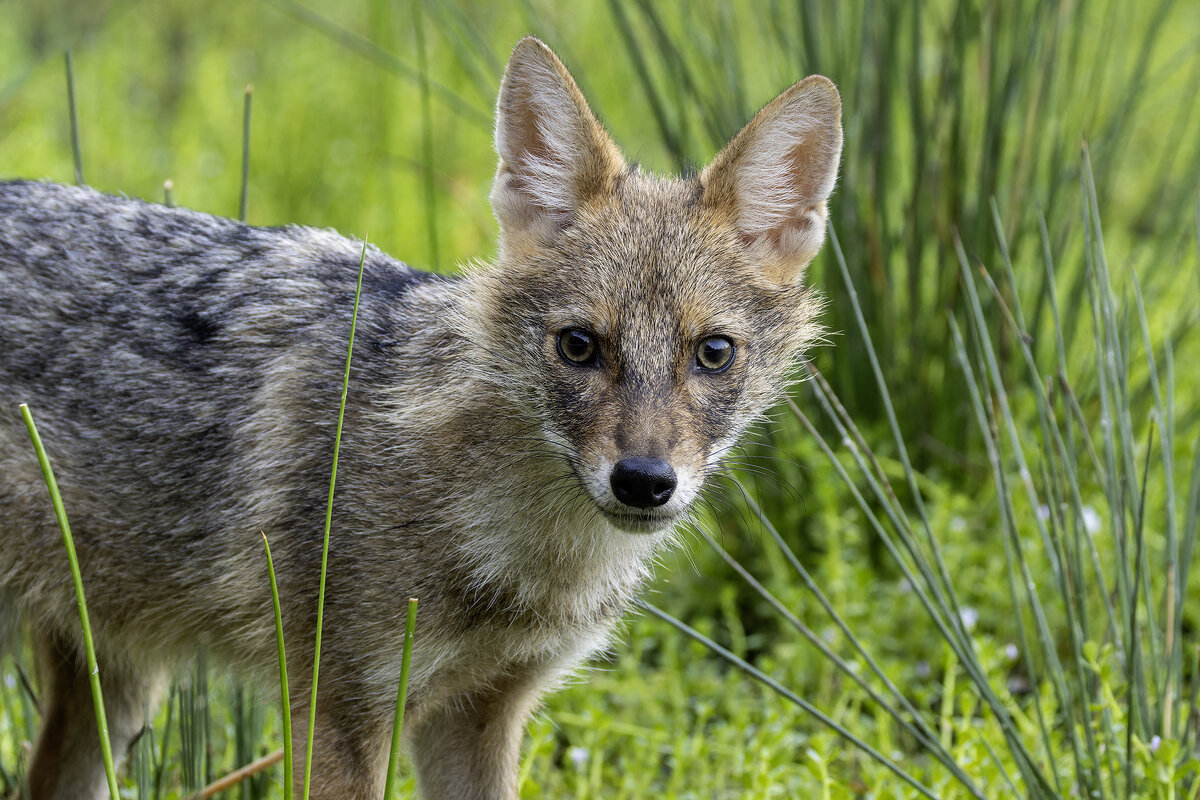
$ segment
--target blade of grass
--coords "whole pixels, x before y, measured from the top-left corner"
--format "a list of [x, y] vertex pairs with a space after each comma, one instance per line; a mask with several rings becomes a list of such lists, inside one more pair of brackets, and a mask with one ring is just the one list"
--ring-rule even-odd
[[[1163, 724], [1164, 733], [1178, 737], [1181, 742], [1181, 752], [1191, 752], [1195, 726], [1191, 723], [1198, 718], [1193, 712], [1200, 700], [1200, 681], [1196, 680], [1197, 666], [1193, 663], [1191, 671], [1190, 691], [1185, 691], [1183, 642], [1185, 634], [1184, 611], [1197, 532], [1200, 527], [1200, 435], [1192, 442], [1193, 460], [1183, 525], [1173, 556], [1177, 567], [1169, 576], [1168, 589], [1174, 592], [1174, 597], [1168, 599], [1168, 635], [1175, 643], [1168, 646], [1168, 659], [1176, 677], [1175, 689], [1180, 705], [1174, 728], [1170, 724], [1170, 718]], [[1174, 384], [1172, 351], [1169, 340], [1165, 352], [1167, 382], [1168, 420], [1174, 421]], [[1197, 255], [1200, 255], [1200, 197], [1196, 206], [1196, 231]], [[1200, 794], [1200, 780], [1196, 780], [1193, 795]], [[1167, 712], [1173, 711], [1170, 702], [1164, 702]], [[1196, 264], [1200, 266], [1199, 256]]]
[[[921, 714], [875, 661], [860, 645], [857, 637], [850, 636], [853, 645], [877, 676], [899, 701], [911, 717], [911, 723], [901, 712], [867, 682], [852, 665], [844, 660], [767, 589], [739, 562], [731, 555], [706, 531], [701, 529], [700, 533], [714, 551], [784, 619], [844, 675], [858, 686], [935, 758], [945, 766], [973, 796], [981, 799], [985, 797], [929, 728]], [[849, 631], [848, 626], [842, 625], [841, 617], [834, 612], [839, 627]], [[738, 487], [745, 493], [746, 488], [739, 483]]]
[[151, 710], [148, 703], [143, 706], [143, 727], [127, 750], [134, 768], [137, 791], [136, 796], [138, 800], [147, 800], [151, 797], [154, 761], [155, 740], [151, 717]]
[[435, 180], [435, 167], [433, 143], [433, 121], [431, 107], [430, 80], [422, 11], [423, 5], [419, 0], [412, 2], [413, 26], [416, 42], [421, 114], [421, 142], [423, 158], [423, 168], [422, 178], [425, 200], [424, 204], [426, 229], [429, 251], [430, 265], [436, 270], [440, 263], [438, 229], [437, 196]]
[[161, 734], [159, 742], [159, 751], [156, 759], [153, 780], [153, 790], [152, 794], [153, 800], [160, 800], [163, 787], [163, 780], [168, 759], [167, 751], [174, 720], [174, 712], [177, 689], [176, 685], [172, 684], [167, 701], [167, 716]]
[[[977, 423], [982, 431], [997, 490], [1005, 534], [1004, 542], [1008, 584], [1021, 650], [1025, 657], [1025, 665], [1031, 681], [1036, 685], [1039, 673], [1036, 669], [1032, 657], [1033, 648], [1021, 617], [1017, 575], [1020, 570], [1027, 597], [1032, 594], [1036, 597], [1036, 591], [1031, 585], [1026, 562], [1021, 552], [1020, 538], [1015, 526], [1007, 482], [1000, 452], [1000, 442], [995, 419], [983, 401], [981, 388], [986, 388], [986, 374], [976, 376], [967, 353], [966, 345], [956, 320], [950, 315], [948, 318], [958, 360], [968, 388], [968, 393]], [[1040, 700], [1035, 691], [1035, 711], [1039, 720], [1044, 748], [1051, 763], [1049, 734], [1046, 728]], [[1053, 681], [1060, 708], [1071, 708], [1067, 701], [1067, 691], [1060, 681]], [[1096, 760], [1087, 760], [1082, 757], [1077, 739], [1073, 735], [1070, 739], [1076, 764], [1097, 764]], [[1046, 644], [1042, 629], [1039, 625], [1039, 643], [1044, 650]], [[1051, 668], [1052, 678], [1062, 675]], [[1056, 784], [1059, 780], [1056, 769], [1053, 774]]]
[[[1109, 504], [1115, 548], [1118, 555], [1115, 565], [1116, 588], [1119, 608], [1118, 621], [1128, 620], [1130, 616], [1131, 593], [1129, 588], [1132, 580], [1129, 570], [1128, 535], [1126, 528], [1126, 495], [1122, 482], [1125, 451], [1121, 447], [1126, 438], [1116, 430], [1122, 426], [1119, 409], [1120, 386], [1117, 376], [1122, 362], [1116, 330], [1116, 315], [1111, 303], [1111, 291], [1105, 266], [1103, 237], [1095, 207], [1095, 186], [1090, 180], [1088, 150], [1085, 143], [1081, 151], [1084, 167], [1080, 178], [1084, 200], [1082, 212], [1085, 235], [1085, 258], [1090, 278], [1086, 283], [1092, 310], [1092, 320], [1101, 413], [1100, 417], [1104, 462], [1104, 493]], [[1125, 639], [1121, 650], [1127, 651], [1131, 644]], [[1125, 469], [1125, 477], [1132, 471]]]
[[443, 39], [455, 53], [456, 59], [468, 77], [474, 90], [482, 102], [489, 103], [494, 101], [495, 87], [504, 65], [498, 60], [491, 41], [479, 31], [478, 27], [457, 2], [440, 2], [436, 3], [423, 3], [423, 10], [441, 32]]
[[393, 797], [394, 787], [400, 750], [405, 709], [418, 602], [417, 598], [409, 598], [408, 603], [399, 682], [391, 741], [383, 797], [388, 800]]
[[15, 726], [10, 726], [10, 732], [12, 736], [12, 752], [21, 752], [23, 741], [33, 741], [37, 731], [37, 718], [41, 707], [28, 676], [15, 655], [12, 660], [18, 674], [21, 689], [18, 693], [18, 702], [20, 709], [20, 715], [23, 725], [19, 728]]
[[936, 800], [938, 796], [906, 772], [901, 767], [823, 712], [794, 693], [775, 680], [736, 655], [671, 615], [642, 600], [638, 600], [637, 605], [696, 641], [731, 664], [762, 683], [812, 716], [820, 723], [852, 744], [925, 797]]
[[961, 628], [961, 609], [940, 550], [932, 533], [932, 529], [920, 490], [916, 485], [915, 472], [912, 466], [887, 385], [851, 276], [834, 227], [831, 220], [827, 226], [836, 262], [841, 273], [859, 331], [863, 338], [872, 371], [890, 429], [907, 478], [912, 500], [918, 512], [940, 581], [929, 581], [929, 586], [937, 597], [945, 597], [942, 604], [947, 604], [952, 612], [950, 616], [951, 624]]
[[[889, 498], [872, 469], [865, 462], [860, 446], [869, 458], [873, 456], [864, 444], [857, 446], [851, 444], [860, 438], [856, 431], [853, 439], [842, 418], [832, 407], [836, 398], [825, 396], [820, 379], [812, 382], [818, 398], [869, 485], [877, 501], [881, 504], [901, 539], [917, 564], [917, 574], [903, 556], [869, 504], [819, 431], [793, 403], [788, 404], [827, 458], [912, 588], [927, 614], [969, 675], [1003, 730], [1019, 761], [1023, 757], [1033, 761], [1027, 753], [1003, 700], [993, 690], [976, 657], [973, 642], [961, 624], [952, 627], [947, 620], [948, 610], [925, 590], [935, 578], [931, 569], [914, 546], [914, 534], [893, 495]], [[814, 585], [769, 521], [760, 515], [767, 530], [809, 587]]]
[[[232, 687], [231, 698], [232, 706], [231, 713], [234, 732], [234, 764], [243, 765], [255, 760], [255, 746], [260, 735], [258, 723], [260, 715], [258, 707], [254, 700], [253, 693], [249, 687], [240, 684]], [[241, 785], [240, 800], [258, 800], [252, 796], [254, 788], [253, 782]]]
[[[1175, 533], [1165, 556], [1165, 569], [1167, 581], [1164, 591], [1164, 629], [1165, 633], [1164, 650], [1167, 660], [1162, 709], [1163, 716], [1160, 727], [1164, 735], [1178, 739], [1180, 734], [1175, 728], [1175, 702], [1183, 696], [1184, 684], [1180, 644], [1182, 640], [1182, 608], [1177, 603], [1177, 598], [1182, 598], [1187, 584], [1178, 583], [1180, 568], [1179, 560], [1181, 548], [1179, 533]], [[1174, 359], [1171, 340], [1168, 336], [1164, 343], [1164, 368], [1166, 388], [1166, 413], [1165, 426], [1170, 431], [1166, 438], [1172, 453], [1176, 447], [1174, 398], [1175, 392]], [[1174, 455], [1166, 469], [1174, 473]]]
[[184, 682], [178, 694], [179, 703], [180, 769], [184, 789], [189, 792], [196, 792], [209, 782], [209, 771], [212, 767], [209, 757], [209, 745], [208, 706], [209, 698], [205, 652], [201, 650], [195, 661], [192, 672]]
[[658, 91], [653, 80], [642, 48], [622, 0], [610, 0], [609, 6], [623, 43], [632, 62], [640, 84], [651, 107], [660, 137], [671, 156], [677, 171], [682, 171], [686, 166], [687, 157], [680, 139], [680, 134], [671, 120], [666, 103]]
[[[420, 82], [420, 72], [369, 40], [338, 25], [326, 17], [293, 0], [272, 0], [272, 4], [346, 48], [391, 71], [413, 82]], [[464, 120], [482, 129], [490, 131], [492, 126], [491, 114], [468, 104], [452, 89], [435, 81], [429, 81], [430, 88], [448, 108]]]
[[[1153, 406], [1150, 418], [1151, 431], [1157, 429], [1162, 463], [1161, 478], [1164, 496], [1164, 523], [1166, 536], [1164, 574], [1171, 576], [1175, 568], [1174, 558], [1178, 548], [1176, 525], [1175, 488], [1173, 461], [1173, 418], [1169, 414], [1161, 384], [1140, 283], [1135, 273], [1131, 273], [1135, 307], [1146, 360], [1147, 372], [1153, 396]], [[1159, 641], [1159, 628], [1154, 610], [1147, 549], [1141, 546], [1137, 568], [1142, 575], [1142, 585], [1147, 623], [1151, 686], [1147, 687], [1159, 702], [1164, 698], [1164, 685], [1170, 694], [1170, 642], [1171, 611], [1167, 608], [1166, 645]], [[1149, 483], [1150, 467], [1149, 453], [1153, 448], [1153, 440], [1147, 440], [1147, 455], [1142, 474], [1143, 488], [1139, 508], [1139, 536], [1143, 535], [1146, 506], [1146, 487]], [[1160, 706], [1154, 728], [1159, 729], [1166, 709]]]
[[[1188, 580], [1197, 533], [1200, 528], [1200, 435], [1193, 443], [1192, 479], [1186, 515], [1187, 519], [1183, 530], [1180, 577], [1180, 604], [1182, 604]], [[1181, 749], [1186, 752], [1191, 751], [1195, 728], [1193, 721], [1200, 725], [1200, 718], [1191, 712], [1200, 702], [1200, 680], [1192, 679], [1190, 696], [1180, 716], [1180, 722], [1184, 727]], [[1200, 673], [1200, 647], [1191, 654], [1197, 658], [1192, 664], [1193, 676]]]
[[[1061, 456], [1057, 461], [1066, 474], [1074, 509], [1078, 520], [1083, 516], [1083, 503], [1080, 493], [1080, 480], [1076, 472], [1074, 451], [1065, 444], [1030, 347], [1032, 338], [1024, 328], [1019, 298], [1013, 294], [1015, 315], [1009, 310], [989, 272], [981, 269], [979, 273], [989, 288], [1006, 321], [1016, 334], [1016, 340], [1024, 358], [1029, 375], [1028, 385], [1034, 388], [1044, 440], [1049, 446], [1043, 451], [1046, 458], [1053, 458], [1056, 452]], [[1075, 656], [1072, 660], [1076, 693], [1085, 694], [1087, 685], [1081, 666], [1086, 632], [1087, 610], [1081, 597], [1077, 603], [1071, 600], [1079, 594], [1073, 587], [1070, 564], [1081, 564], [1077, 558], [1071, 559], [1055, 545], [1054, 527], [1058, 514], [1058, 501], [1049, 477], [1043, 482], [1051, 496], [1047, 521], [1051, 527], [1044, 541], [1046, 547], [1061, 555], [1056, 557], [1063, 568], [1058, 584], [1063, 600]], [[1086, 709], [1077, 705], [1066, 710], [1075, 715], [1079, 724], [1067, 727], [1078, 770], [1092, 773], [1094, 781], [1103, 788], [1096, 770], [1098, 763], [1094, 739], [1088, 741], [1090, 758], [1083, 759], [1079, 750], [1077, 729], [1082, 726], [1091, 737], [1092, 729], [1086, 723]], [[1108, 600], [1099, 555], [1091, 538], [1086, 536], [1111, 626], [1116, 630], [1111, 604]], [[1049, 287], [1054, 325], [1061, 341], [1057, 302], [1053, 286], [1053, 267], [1048, 252], [1044, 250], [1046, 270], [1050, 271]], [[956, 322], [950, 317], [961, 369], [969, 376], [971, 372]], [[1006, 262], [1011, 285], [1013, 281], [1010, 262]], [[1082, 566], [1074, 569], [1074, 575], [1082, 577]], [[1004, 241], [1003, 231], [997, 227], [997, 235]], [[1040, 701], [1035, 693], [1034, 697], [1040, 715]], [[1029, 663], [1026, 669], [1034, 676], [1033, 665]], [[1077, 555], [1083, 549], [1077, 546], [1073, 549]], [[1012, 543], [1006, 538], [1006, 548]], [[1008, 249], [1002, 244], [1002, 252]]]
[[[1033, 616], [1040, 646], [1049, 667], [1047, 672], [1061, 707], [1069, 708], [1069, 692], [1064, 679], [1064, 669], [1056, 649], [1050, 623], [1013, 518], [1013, 508], [998, 437], [999, 421], [1003, 419], [1011, 456], [1016, 461], [1018, 478], [1031, 508], [1036, 509], [1042, 505], [1036, 489], [1003, 381], [1001, 365], [994, 348], [975, 284], [961, 241], [956, 238], [955, 243], [972, 326], [982, 359], [978, 381], [969, 378], [968, 386], [978, 422], [984, 433], [1006, 530], [1020, 575], [1026, 602]], [[1065, 581], [1055, 547], [1040, 515], [1034, 513], [1033, 518], [1060, 590], [1065, 593]], [[958, 352], [964, 374], [972, 375], [964, 351], [960, 348]], [[979, 389], [990, 385], [991, 403], [983, 403]], [[959, 335], [955, 322], [950, 320], [958, 345]]]
[[[1133, 637], [1130, 656], [1125, 663], [1125, 680], [1130, 697], [1126, 712], [1127, 721], [1125, 726], [1126, 798], [1133, 798], [1135, 777], [1133, 748], [1134, 744], [1135, 729], [1145, 731], [1147, 711], [1134, 700], [1140, 699], [1145, 707], [1145, 677], [1141, 667], [1140, 637]], [[1133, 592], [1135, 601], [1132, 605], [1128, 625], [1130, 632], [1139, 631], [1138, 620], [1139, 604], [1136, 600], [1141, 587], [1148, 583], [1145, 566], [1145, 540], [1144, 517], [1145, 500], [1150, 470], [1150, 464], [1153, 447], [1153, 429], [1148, 437], [1142, 483], [1140, 493], [1139, 512], [1134, 526], [1135, 546], [1135, 568]], [[1153, 620], [1147, 623], [1147, 629], [1153, 630]], [[1157, 658], [1151, 645], [1151, 658]], [[1150, 604], [1147, 596], [1147, 613]]]
[[79, 617], [83, 635], [90, 686], [108, 789], [112, 798], [119, 798], [119, 792], [103, 700], [100, 679], [80, 568], [65, 509], [49, 459], [27, 404], [21, 403], [19, 408], [32, 442], [44, 478], [49, 492], [66, 551], [75, 592]]
[[361, 252], [344, 372], [335, 437], [322, 548], [313, 666], [310, 693], [310, 706], [306, 742], [305, 763], [302, 798], [308, 800], [311, 782], [311, 772], [316, 714], [320, 656], [330, 537], [338, 461], [348, 390], [351, 363], [367, 246], [365, 240]]
[[262, 532], [272, 597], [277, 644], [280, 682], [282, 731], [284, 742], [283, 752], [284, 772], [283, 794], [285, 800], [293, 800], [293, 776], [294, 764], [290, 696], [280, 600], [275, 570], [267, 536]]
[[75, 84], [72, 55], [68, 49], [65, 53], [65, 64], [68, 93], [70, 128], [76, 184], [81, 186], [85, 184], [83, 169], [79, 131]]
[[29, 677], [21, 663], [14, 658], [13, 663], [18, 675], [18, 681], [24, 697], [36, 708], [40, 708], [40, 701]]
[[250, 148], [251, 114], [253, 91], [252, 85], [245, 86], [243, 114], [242, 141], [242, 164], [239, 209], [239, 221], [245, 223], [247, 216], [247, 206], [250, 165]]

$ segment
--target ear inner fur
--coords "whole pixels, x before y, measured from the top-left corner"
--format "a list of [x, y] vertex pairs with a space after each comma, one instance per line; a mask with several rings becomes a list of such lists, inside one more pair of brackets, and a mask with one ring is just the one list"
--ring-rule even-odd
[[834, 84], [822, 76], [811, 76], [791, 86], [766, 106], [741, 130], [701, 174], [704, 202], [730, 218], [744, 241], [754, 249], [773, 278], [782, 282], [798, 279], [823, 242], [827, 200], [834, 187], [842, 142], [840, 98]]
[[495, 145], [500, 158], [491, 197], [493, 208], [504, 235], [538, 234], [551, 235], [568, 222], [573, 214], [591, 198], [610, 192], [626, 166], [620, 152], [594, 115], [567, 69], [548, 47], [531, 36], [518, 43], [507, 66], [498, 100]]

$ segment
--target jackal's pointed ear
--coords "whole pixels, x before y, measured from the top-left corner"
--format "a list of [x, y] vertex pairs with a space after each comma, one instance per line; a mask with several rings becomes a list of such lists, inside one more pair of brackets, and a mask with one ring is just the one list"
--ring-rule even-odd
[[555, 233], [568, 223], [576, 210], [589, 199], [612, 188], [626, 166], [619, 151], [595, 117], [570, 74], [549, 47], [536, 38], [527, 36], [517, 44], [507, 65], [500, 90], [496, 114], [495, 145], [500, 160], [491, 195], [493, 209], [504, 233]]
[[778, 280], [795, 280], [818, 252], [825, 234], [826, 201], [834, 188], [842, 145], [841, 104], [837, 88], [826, 77], [813, 75], [790, 87], [765, 107], [742, 129], [701, 174], [704, 202], [731, 215], [740, 234]]

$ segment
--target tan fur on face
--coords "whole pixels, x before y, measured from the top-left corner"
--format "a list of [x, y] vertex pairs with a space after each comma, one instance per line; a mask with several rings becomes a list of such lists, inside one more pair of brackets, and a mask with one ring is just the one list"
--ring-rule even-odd
[[[664, 180], [628, 170], [610, 193], [591, 198], [548, 243], [502, 269], [483, 267], [473, 275], [470, 323], [490, 346], [484, 358], [505, 357], [506, 386], [568, 453], [583, 484], [602, 511], [623, 511], [608, 489], [608, 474], [616, 462], [631, 455], [667, 460], [680, 478], [679, 490], [668, 505], [645, 514], [663, 527], [686, 512], [718, 458], [779, 394], [796, 356], [819, 335], [814, 295], [793, 278], [781, 283], [748, 250], [730, 214], [706, 204], [698, 181]], [[596, 335], [602, 358], [595, 369], [566, 364], [556, 349], [557, 335], [566, 328], [582, 328]], [[716, 334], [734, 341], [737, 355], [728, 373], [711, 377], [695, 370], [696, 349], [702, 339]]]

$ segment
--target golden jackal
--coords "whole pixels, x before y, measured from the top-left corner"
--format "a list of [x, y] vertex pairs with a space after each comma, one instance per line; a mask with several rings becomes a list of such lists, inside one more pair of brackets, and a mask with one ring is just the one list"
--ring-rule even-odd
[[[490, 200], [501, 227], [498, 258], [451, 279], [423, 273], [368, 250], [333, 521], [314, 762], [315, 798], [378, 798], [399, 671], [406, 598], [421, 598], [405, 731], [424, 798], [512, 798], [525, 719], [540, 696], [601, 646], [712, 473], [749, 424], [781, 395], [797, 357], [819, 334], [816, 296], [803, 284], [804, 269], [821, 246], [841, 149], [840, 99], [829, 79], [809, 76], [769, 103], [696, 177], [664, 180], [627, 164], [554, 53], [531, 37], [517, 44], [504, 74], [496, 115], [498, 167]], [[32, 800], [98, 798], [106, 792], [71, 586], [50, 504], [16, 404], [35, 409], [73, 524], [94, 626], [111, 737], [123, 752], [170, 670], [201, 648], [243, 676], [269, 681], [276, 667], [273, 614], [259, 531], [267, 532], [276, 555], [295, 697], [303, 705], [314, 637], [324, 508], [361, 243], [319, 229], [252, 227], [212, 216], [58, 185], [11, 181], [0, 188], [0, 597], [33, 631], [43, 683], [43, 724], [29, 773]], [[297, 737], [305, 733], [307, 713], [296, 713]]]

